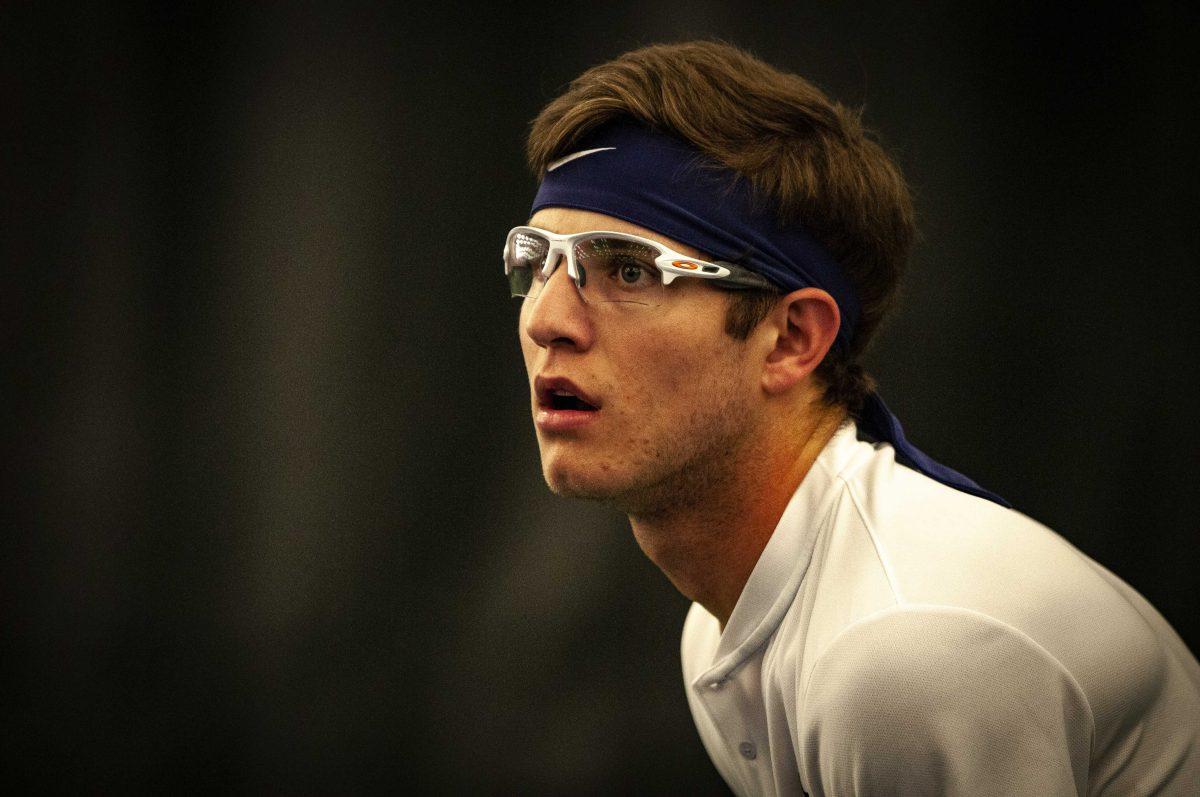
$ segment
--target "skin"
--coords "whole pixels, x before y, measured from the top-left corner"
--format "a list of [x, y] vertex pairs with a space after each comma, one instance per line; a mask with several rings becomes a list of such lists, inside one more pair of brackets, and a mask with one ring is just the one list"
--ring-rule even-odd
[[[652, 311], [630, 311], [603, 304], [586, 304], [561, 263], [536, 299], [523, 300], [518, 332], [530, 384], [533, 415], [539, 411], [533, 380], [538, 376], [565, 376], [603, 405], [593, 422], [582, 428], [555, 432], [537, 430], [543, 474], [550, 489], [559, 495], [603, 501], [626, 513], [639, 546], [685, 596], [700, 603], [724, 625], [791, 496], [846, 414], [819, 401], [823, 387], [812, 374], [834, 341], [840, 320], [836, 302], [821, 289], [805, 288], [785, 295], [744, 342], [723, 332], [729, 294], [698, 279], [679, 278], [666, 288], [668, 302]], [[598, 213], [566, 208], [541, 208], [528, 224], [562, 234], [594, 230], [628, 232], [654, 239], [690, 257], [708, 259], [705, 254], [640, 226]]]

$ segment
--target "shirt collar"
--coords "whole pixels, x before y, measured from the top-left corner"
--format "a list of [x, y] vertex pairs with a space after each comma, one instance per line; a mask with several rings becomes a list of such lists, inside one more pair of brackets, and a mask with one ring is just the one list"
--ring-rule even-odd
[[700, 677], [707, 681], [723, 680], [771, 636], [792, 604], [809, 566], [814, 546], [821, 530], [828, 525], [838, 491], [834, 489], [840, 472], [850, 464], [858, 444], [855, 422], [849, 418], [835, 432], [795, 491], [745, 585], [721, 636], [712, 666]]

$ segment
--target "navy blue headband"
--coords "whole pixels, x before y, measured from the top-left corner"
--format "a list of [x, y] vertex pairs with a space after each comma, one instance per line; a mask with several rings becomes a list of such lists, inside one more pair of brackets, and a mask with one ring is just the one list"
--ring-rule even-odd
[[590, 153], [550, 164], [534, 201], [531, 214], [544, 207], [557, 206], [591, 210], [624, 219], [698, 249], [711, 260], [734, 262], [761, 274], [785, 292], [814, 285], [827, 291], [836, 300], [842, 317], [836, 345], [848, 350], [861, 311], [854, 291], [839, 266], [825, 248], [798, 225], [780, 226], [771, 203], [756, 202], [748, 181], [705, 158], [684, 142], [623, 120], [603, 127], [584, 138], [576, 151]]
[[[548, 166], [529, 214], [549, 206], [589, 210], [622, 219], [699, 249], [709, 260], [730, 261], [759, 273], [786, 292], [809, 286], [823, 289], [835, 299], [841, 314], [841, 324], [834, 346], [848, 352], [860, 315], [860, 304], [852, 286], [829, 251], [797, 224], [780, 225], [773, 202], [764, 201], [744, 178], [715, 163], [683, 141], [625, 120], [609, 123], [584, 137], [574, 152]], [[899, 422], [875, 392], [871, 392], [858, 418], [858, 425], [867, 435], [894, 446], [897, 461], [952, 487], [1009, 507], [1009, 503], [953, 470], [934, 461], [907, 441]]]

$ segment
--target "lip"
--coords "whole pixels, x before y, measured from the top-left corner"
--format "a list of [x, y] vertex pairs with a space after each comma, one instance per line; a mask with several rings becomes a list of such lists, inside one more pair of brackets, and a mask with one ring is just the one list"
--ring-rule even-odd
[[[543, 432], [566, 431], [581, 428], [595, 421], [601, 410], [602, 403], [596, 398], [580, 388], [568, 378], [559, 376], [537, 376], [534, 382], [537, 404], [534, 415], [534, 421], [537, 428]], [[570, 392], [586, 403], [597, 409], [593, 410], [554, 409], [552, 405], [551, 395], [556, 389]]]
[[535, 413], [534, 420], [536, 427], [542, 432], [558, 432], [579, 429], [595, 421], [600, 411], [560, 410], [539, 407]]
[[599, 410], [602, 406], [601, 401], [584, 391], [568, 378], [564, 377], [537, 376], [535, 380], [534, 386], [539, 408], [549, 408], [551, 404], [551, 394], [556, 390], [562, 390], [572, 393], [581, 400]]

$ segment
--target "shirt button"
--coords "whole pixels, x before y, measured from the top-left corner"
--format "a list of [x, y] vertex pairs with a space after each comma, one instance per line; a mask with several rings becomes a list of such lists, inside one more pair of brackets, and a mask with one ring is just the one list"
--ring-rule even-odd
[[744, 741], [739, 746], [739, 752], [746, 760], [754, 760], [757, 755], [756, 747], [752, 742]]

